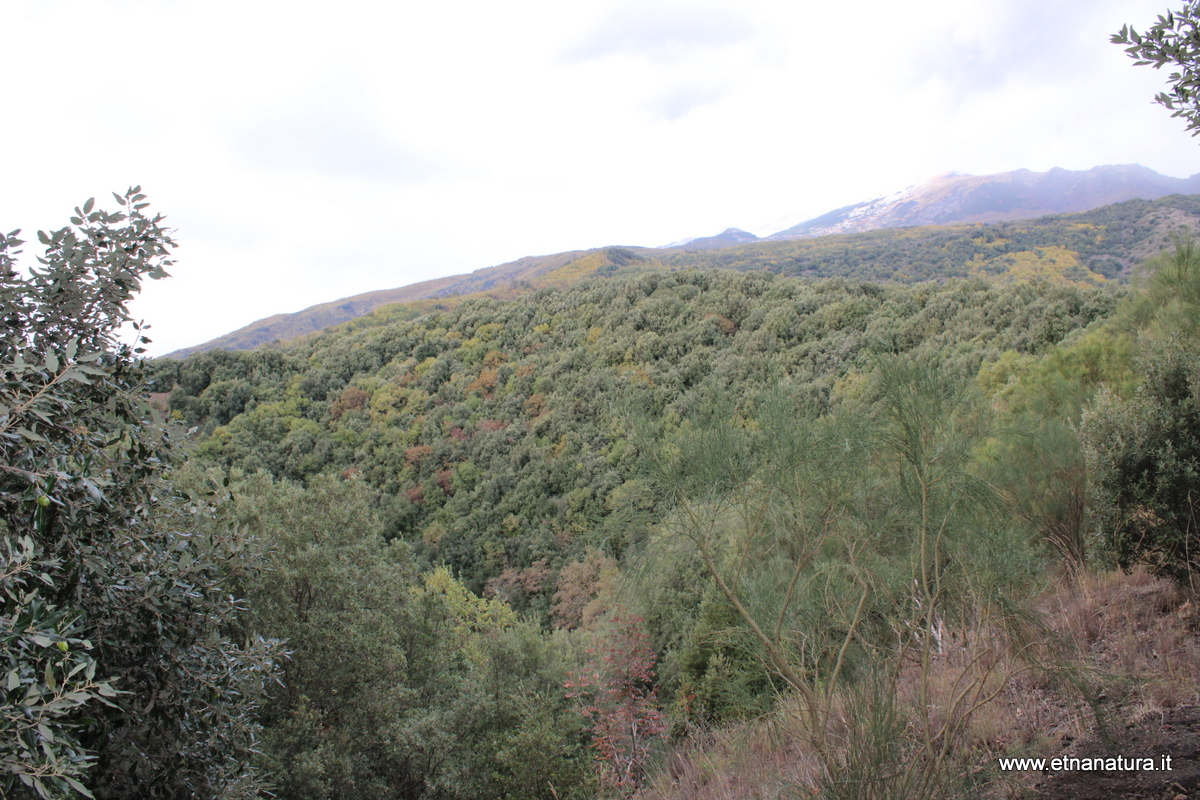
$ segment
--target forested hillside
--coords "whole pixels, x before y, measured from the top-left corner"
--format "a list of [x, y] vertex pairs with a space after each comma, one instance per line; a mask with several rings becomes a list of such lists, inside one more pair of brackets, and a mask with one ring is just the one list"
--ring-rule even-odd
[[[605, 248], [544, 256], [266, 319], [179, 358], [143, 359], [149, 339], [127, 309], [144, 280], [167, 278], [176, 242], [137, 186], [115, 197], [117, 213], [83, 202], [62, 229], [40, 233], [36, 264], [22, 263], [19, 230], [0, 237], [0, 797], [16, 800], [260, 800], [1048, 800], [1061, 797], [1178, 798], [1200, 795], [1200, 581], [1200, 196], [1172, 196], [1027, 221], [882, 230], [863, 234], [696, 249]], [[1180, 66], [1160, 102], [1200, 131], [1199, 5], [1189, 4], [1142, 34], [1126, 27], [1112, 38], [1143, 64]], [[1054, 767], [1060, 755], [1088, 766]]]
[[380, 493], [387, 535], [411, 541], [427, 562], [449, 564], [476, 592], [540, 569], [536, 590], [510, 596], [519, 609], [532, 602], [545, 616], [560, 568], [592, 547], [618, 557], [654, 517], [631, 522], [628, 511], [661, 505], [637, 476], [647, 443], [669, 437], [685, 418], [723, 413], [723, 404], [747, 408], [766, 390], [783, 387], [799, 412], [823, 414], [854, 389], [881, 353], [932, 357], [969, 374], [1006, 352], [1040, 355], [1069, 335], [1112, 313], [1120, 293], [1040, 282], [999, 285], [971, 279], [890, 288], [841, 280], [806, 282], [769, 273], [689, 270], [626, 280], [597, 280], [566, 290], [546, 290], [508, 302], [478, 299], [407, 321], [371, 316], [280, 351], [213, 352], [157, 367], [173, 415], [200, 431], [196, 456], [301, 482], [326, 471], [358, 476]]
[[734, 248], [673, 255], [665, 260], [668, 265], [770, 270], [779, 274], [853, 278], [862, 280], [908, 282], [980, 275], [1004, 281], [1039, 278], [1089, 284], [1128, 277], [1131, 267], [1170, 244], [1170, 230], [1195, 225], [1200, 218], [1200, 196], [1173, 195], [1156, 201], [1132, 200], [1080, 213], [1053, 215], [1030, 220], [970, 225], [930, 226], [879, 230], [862, 233], [826, 236], [775, 243], [755, 243]]
[[[803, 726], [805, 740], [830, 726], [834, 707], [917, 651], [931, 657], [932, 639], [896, 639], [896, 626], [968, 625], [978, 592], [999, 592], [1017, 607], [969, 624], [985, 640], [1026, 613], [1017, 609], [1048, 567], [1088, 558], [1081, 450], [1071, 426], [1087, 397], [1105, 381], [1125, 392], [1133, 382], [1128, 340], [1104, 326], [1127, 292], [1116, 283], [967, 278], [903, 285], [780, 276], [767, 270], [679, 270], [602, 276], [499, 300], [482, 296], [436, 307], [393, 306], [282, 348], [200, 354], [152, 366], [160, 398], [193, 444], [182, 484], [214, 492], [214, 520], [258, 532], [274, 570], [246, 587], [263, 631], [295, 645], [283, 692], [267, 707], [265, 763], [286, 796], [559, 797], [649, 791], [667, 747], [693, 747], [693, 736], [763, 714], [810, 691], [816, 675], [832, 680]], [[972, 727], [954, 730], [954, 753], [918, 761], [904, 781], [928, 781], [930, 797], [989, 774]], [[969, 661], [959, 680], [976, 693], [996, 677]], [[936, 548], [940, 590], [912, 570], [933, 557]], [[931, 468], [935, 475], [922, 502], [911, 493]], [[1025, 432], [995, 439], [990, 419]], [[1000, 673], [1026, 671], [1015, 654]], [[841, 771], [836, 748], [822, 770]], [[926, 719], [922, 737], [946, 736]], [[542, 758], [528, 762], [519, 747], [534, 747]]]

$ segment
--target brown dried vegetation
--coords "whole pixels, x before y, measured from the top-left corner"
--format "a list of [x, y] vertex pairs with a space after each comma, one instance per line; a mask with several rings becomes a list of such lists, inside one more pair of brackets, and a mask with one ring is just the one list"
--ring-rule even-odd
[[[982, 689], [1000, 689], [993, 702], [976, 708], [966, 723], [955, 755], [969, 782], [982, 782], [981, 797], [1026, 798], [1041, 774], [998, 774], [995, 759], [1006, 754], [1053, 757], [1079, 741], [1103, 734], [1115, 725], [1133, 725], [1176, 708], [1200, 703], [1200, 608], [1194, 594], [1139, 567], [1127, 574], [1119, 571], [1066, 577], [1045, 592], [1038, 605], [1045, 626], [1068, 656], [1056, 670], [1021, 670], [1021, 660], [1009, 652], [994, 663], [966, 658], [979, 631], [949, 631], [930, 667], [928, 689], [930, 706], [939, 714], [962, 683], [976, 680]], [[795, 703], [784, 703], [768, 717], [718, 729], [693, 732], [666, 751], [641, 797], [645, 800], [749, 800], [819, 797], [824, 768], [820, 757], [809, 747], [804, 715]], [[843, 696], [830, 716], [830, 740], [849, 742], [857, 723]], [[920, 679], [918, 664], [909, 664], [897, 685], [898, 707], [912, 712]], [[998, 675], [1009, 676], [1001, 688]]]

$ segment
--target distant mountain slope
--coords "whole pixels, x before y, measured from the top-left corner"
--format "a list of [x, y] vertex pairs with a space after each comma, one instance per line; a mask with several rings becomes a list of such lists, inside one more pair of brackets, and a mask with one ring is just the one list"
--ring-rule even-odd
[[[1170, 231], [1179, 228], [1200, 229], [1200, 196], [1174, 195], [1154, 201], [1132, 200], [1082, 213], [1053, 215], [1025, 221], [893, 229], [772, 241], [731, 229], [712, 239], [714, 244], [676, 248], [612, 247], [526, 258], [466, 274], [353, 296], [293, 313], [272, 316], [208, 342], [168, 354], [168, 358], [182, 358], [193, 353], [216, 349], [249, 349], [277, 340], [288, 340], [369, 314], [384, 306], [404, 305], [390, 310], [389, 316], [413, 316], [479, 296], [507, 300], [544, 288], [564, 288], [581, 280], [687, 268], [717, 268], [770, 271], [781, 274], [907, 283], [960, 276], [1021, 279], [1040, 278], [1083, 286], [1126, 277], [1134, 264], [1170, 244]], [[715, 245], [717, 239], [734, 246]]]
[[724, 249], [664, 254], [661, 261], [669, 267], [723, 268], [743, 271], [764, 270], [787, 275], [908, 283], [934, 279], [978, 276], [1000, 281], [1039, 278], [1079, 284], [1095, 284], [1109, 280], [1126, 280], [1134, 266], [1171, 245], [1171, 233], [1181, 230], [1200, 230], [1200, 195], [1173, 195], [1152, 201], [1132, 200], [1079, 213], [1054, 215], [1025, 220], [969, 224], [880, 229], [866, 232], [753, 243]]
[[1200, 194], [1200, 173], [1185, 179], [1167, 177], [1141, 165], [1110, 165], [1077, 172], [1058, 168], [1041, 173], [1024, 169], [987, 176], [947, 174], [889, 196], [840, 208], [766, 237], [772, 241], [901, 227], [1015, 220], [1071, 212], [1080, 212], [1133, 199], [1155, 199], [1172, 194]]
[[564, 286], [597, 273], [610, 274], [643, 260], [641, 253], [652, 253], [650, 248], [607, 247], [593, 250], [567, 252], [544, 256], [533, 256], [466, 274], [435, 279], [392, 289], [373, 291], [317, 305], [297, 312], [273, 315], [202, 344], [174, 351], [165, 357], [180, 359], [197, 352], [215, 349], [235, 350], [252, 348], [277, 340], [288, 340], [338, 324], [372, 312], [381, 306], [453, 297], [461, 299], [483, 293], [498, 299], [505, 299], [533, 288], [548, 286]]
[[659, 249], [683, 248], [688, 250], [711, 249], [738, 245], [759, 240], [759, 237], [752, 233], [736, 228], [729, 228], [715, 236], [695, 238], [684, 240]]

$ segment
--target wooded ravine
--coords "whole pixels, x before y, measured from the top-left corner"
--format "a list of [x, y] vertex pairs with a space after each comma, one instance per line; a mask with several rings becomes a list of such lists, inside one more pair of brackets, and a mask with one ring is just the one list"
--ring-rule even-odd
[[1051, 755], [1129, 715], [1195, 703], [1200, 677], [1193, 581], [1200, 437], [1200, 255], [1186, 234], [1200, 199], [1178, 196], [1025, 223], [899, 230], [661, 256], [612, 247], [578, 256], [543, 276], [478, 293], [394, 305], [290, 342], [144, 362], [115, 335], [141, 277], [159, 277], [174, 243], [131, 189], [122, 216], [81, 208], [72, 226], [49, 236], [45, 271], [15, 271], [15, 236], [4, 239], [5, 387], [0, 406], [6, 713], [0, 721], [0, 787], [11, 796], [176, 797], [389, 798], [801, 797], [872, 798], [1014, 797], [1033, 790], [1033, 778], [998, 771], [998, 757]]

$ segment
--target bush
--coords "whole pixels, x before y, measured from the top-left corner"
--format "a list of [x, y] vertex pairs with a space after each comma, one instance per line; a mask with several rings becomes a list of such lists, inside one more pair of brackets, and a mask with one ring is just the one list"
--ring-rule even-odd
[[1146, 337], [1140, 365], [1146, 378], [1132, 399], [1124, 400], [1109, 392], [1103, 393], [1083, 417], [1082, 432], [1102, 549], [1126, 569], [1141, 561], [1155, 572], [1183, 582], [1200, 567], [1200, 394], [1200, 371], [1197, 348], [1176, 336]]

